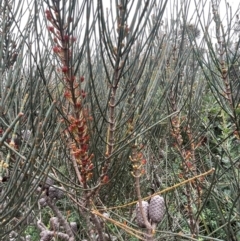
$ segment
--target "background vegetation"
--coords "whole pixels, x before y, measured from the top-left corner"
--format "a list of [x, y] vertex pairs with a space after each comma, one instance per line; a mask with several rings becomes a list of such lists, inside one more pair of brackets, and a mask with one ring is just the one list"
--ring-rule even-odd
[[[240, 153], [240, 102], [239, 7], [223, 1], [211, 0], [192, 1], [188, 0], [159, 1], [155, 0], [138, 1], [36, 0], [22, 1], [0, 0], [0, 157], [0, 240], [71, 240], [132, 240], [240, 240], [240, 191], [239, 187]], [[135, 209], [137, 201], [143, 213], [142, 200], [149, 200], [154, 194], [160, 194], [166, 202], [162, 210], [165, 214], [158, 227], [144, 218], [144, 228], [137, 226]]]

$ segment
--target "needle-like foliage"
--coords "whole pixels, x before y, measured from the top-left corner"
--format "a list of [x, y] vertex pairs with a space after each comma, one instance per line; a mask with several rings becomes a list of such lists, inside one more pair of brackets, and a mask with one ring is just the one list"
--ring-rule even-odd
[[171, 1], [142, 0], [132, 1], [118, 0], [114, 1], [38, 0], [21, 1], [9, 0], [0, 0], [0, 197], [0, 238], [4, 240], [99, 240], [177, 240], [240, 240], [239, 219], [239, 142], [240, 136], [239, 99], [239, 7], [232, 8], [227, 2], [210, 0], [190, 1], [175, 0]]

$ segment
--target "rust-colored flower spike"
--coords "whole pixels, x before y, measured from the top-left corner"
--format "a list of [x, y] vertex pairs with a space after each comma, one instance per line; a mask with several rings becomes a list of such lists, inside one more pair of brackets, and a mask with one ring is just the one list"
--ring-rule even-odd
[[[72, 47], [77, 38], [68, 33], [68, 28], [60, 27], [65, 25], [56, 23], [59, 21], [58, 15], [60, 18], [59, 10], [51, 8], [45, 11], [45, 12], [47, 20], [51, 23], [47, 28], [51, 35], [53, 35], [53, 39], [54, 45], [52, 49], [58, 60], [60, 65], [60, 72], [62, 72], [62, 77], [65, 82], [64, 96], [70, 105], [74, 114], [72, 115], [68, 115], [68, 127], [66, 133], [68, 138], [72, 137], [69, 147], [73, 160], [77, 163], [80, 175], [82, 176], [79, 178], [83, 185], [86, 185], [86, 182], [92, 179], [94, 166], [92, 162], [94, 156], [89, 154], [89, 138], [87, 122], [88, 118], [84, 115], [83, 100], [87, 94], [81, 87], [78, 80], [81, 82], [85, 81], [83, 76], [77, 78], [73, 73], [73, 66], [71, 65]], [[107, 177], [105, 177], [104, 182], [107, 182]], [[69, 19], [66, 24], [70, 23]]]
[[68, 66], [64, 65], [62, 68], [62, 72], [65, 73], [67, 73], [69, 70]]
[[80, 78], [80, 82], [84, 82], [84, 76], [81, 76]]
[[49, 26], [47, 27], [50, 32], [54, 33], [54, 27], [53, 26]]
[[109, 182], [109, 177], [106, 175], [104, 175], [102, 179], [102, 183], [106, 184], [107, 183]]
[[[130, 156], [130, 159], [132, 163], [133, 171], [131, 173], [134, 177], [141, 176], [143, 174], [145, 174], [144, 166], [147, 162], [146, 159], [143, 158], [143, 156], [142, 152], [137, 152], [132, 156]], [[135, 146], [134, 148], [136, 148]]]
[[178, 116], [175, 117], [174, 116], [171, 120], [172, 124], [172, 133], [171, 133], [173, 137], [174, 137], [177, 142], [177, 145], [181, 146], [183, 142], [183, 140], [180, 128], [180, 121]]
[[52, 14], [50, 10], [48, 8], [45, 12], [46, 16], [46, 17], [50, 22], [52, 19]]
[[54, 46], [53, 48], [53, 52], [56, 53], [60, 53], [61, 52], [61, 48], [58, 46]]

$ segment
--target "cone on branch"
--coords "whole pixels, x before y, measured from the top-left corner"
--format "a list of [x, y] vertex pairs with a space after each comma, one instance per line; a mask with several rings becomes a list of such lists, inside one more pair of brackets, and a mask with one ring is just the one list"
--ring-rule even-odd
[[[144, 222], [144, 218], [143, 217], [140, 209], [139, 202], [138, 202], [136, 206], [136, 215], [137, 225], [141, 228], [146, 228], [146, 226]], [[148, 219], [148, 211], [149, 205], [147, 201], [142, 201], [142, 204], [143, 212]]]
[[60, 187], [54, 186], [50, 186], [48, 192], [48, 196], [52, 199], [56, 198], [58, 200], [63, 198], [64, 196], [64, 192], [62, 188]]
[[158, 195], [152, 197], [150, 201], [149, 208], [149, 219], [151, 219], [151, 222], [155, 223], [159, 224], [157, 223], [161, 222], [164, 216], [165, 210], [165, 205], [164, 198]]

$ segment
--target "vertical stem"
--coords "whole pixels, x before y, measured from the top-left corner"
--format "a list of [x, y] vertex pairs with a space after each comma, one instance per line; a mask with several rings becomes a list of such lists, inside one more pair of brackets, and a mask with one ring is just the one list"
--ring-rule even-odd
[[139, 163], [139, 158], [137, 157], [137, 153], [136, 149], [137, 147], [135, 143], [132, 148], [132, 157], [130, 158], [133, 163], [133, 172], [135, 180], [135, 187], [138, 200], [138, 204], [140, 209], [141, 215], [143, 217], [144, 223], [147, 229], [146, 239], [147, 241], [151, 241], [153, 240], [152, 227], [149, 221], [148, 222], [148, 218], [143, 211], [142, 201], [140, 183], [141, 169], [141, 163]]
[[[115, 99], [117, 90], [117, 86], [114, 84], [112, 87], [111, 92], [109, 104], [109, 120], [108, 135], [107, 148], [106, 152], [106, 156], [110, 156], [112, 153], [114, 149], [114, 142], [115, 124]], [[117, 81], [118, 75], [118, 69], [115, 74]]]

